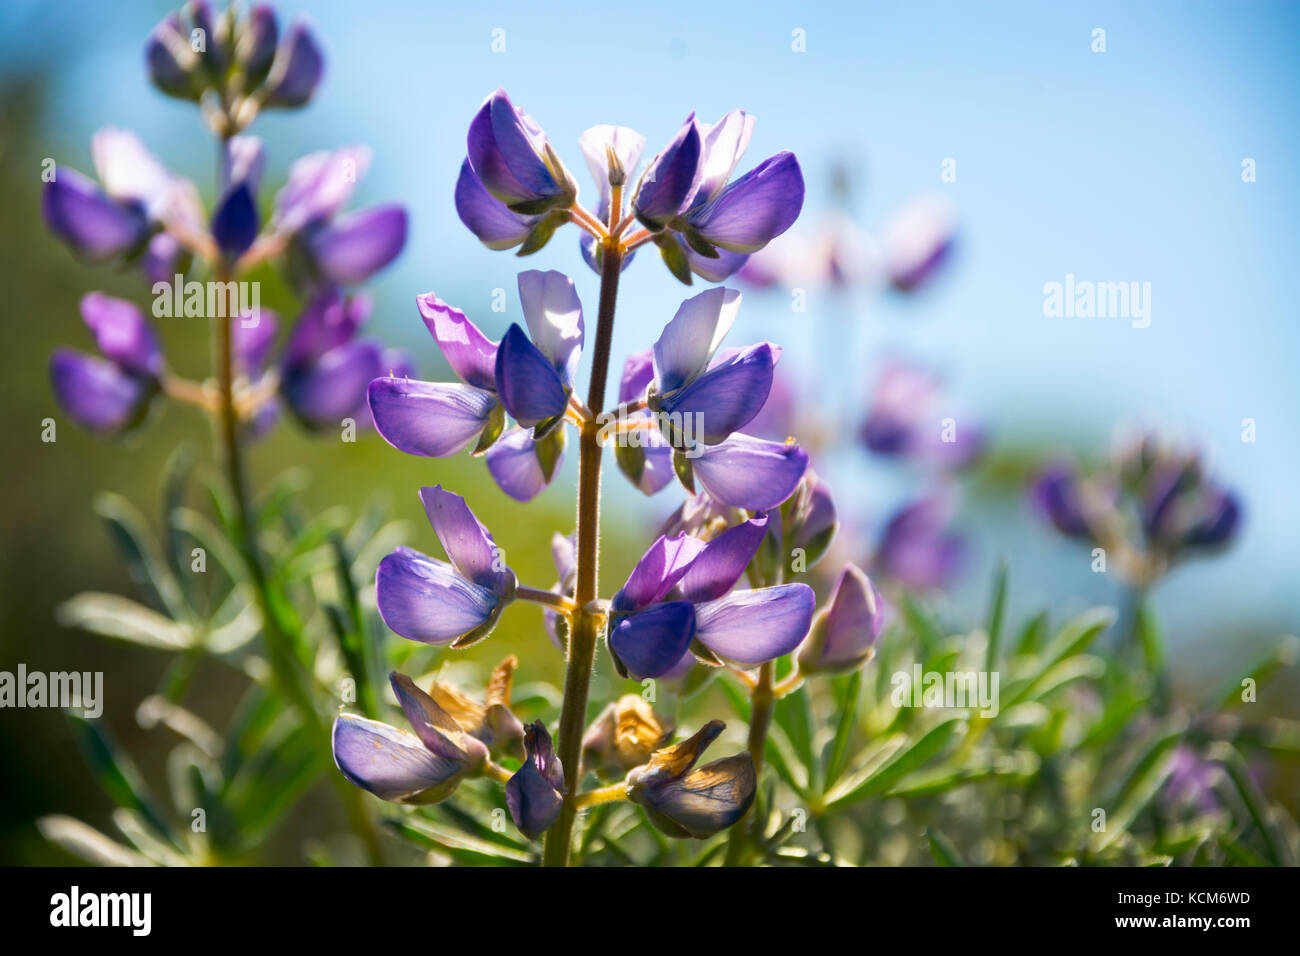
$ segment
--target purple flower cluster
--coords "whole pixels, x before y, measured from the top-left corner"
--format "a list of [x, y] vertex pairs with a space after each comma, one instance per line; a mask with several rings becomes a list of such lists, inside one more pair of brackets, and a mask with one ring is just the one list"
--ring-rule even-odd
[[[277, 415], [277, 395], [299, 421], [311, 429], [335, 428], [349, 418], [363, 428], [371, 421], [366, 395], [370, 382], [381, 375], [407, 376], [414, 370], [410, 356], [358, 335], [371, 310], [368, 297], [345, 290], [366, 281], [396, 258], [406, 242], [407, 216], [401, 206], [386, 204], [350, 213], [341, 212], [369, 162], [369, 150], [355, 145], [311, 154], [295, 161], [265, 223], [258, 204], [266, 158], [262, 140], [240, 133], [262, 108], [305, 105], [321, 78], [323, 59], [307, 25], [298, 22], [281, 38], [274, 12], [258, 4], [240, 18], [233, 5], [218, 15], [200, 0], [160, 22], [146, 45], [146, 61], [154, 84], [170, 95], [197, 101], [222, 144], [217, 199], [206, 214], [194, 183], [167, 170], [131, 131], [101, 129], [91, 143], [98, 182], [70, 168], [57, 167], [43, 190], [42, 211], [49, 230], [84, 261], [139, 267], [154, 293], [154, 317], [175, 316], [173, 298], [185, 316], [231, 323], [232, 406], [251, 434], [261, 433]], [[95, 293], [82, 300], [82, 315], [95, 336], [102, 358], [62, 348], [52, 357], [51, 374], [55, 395], [72, 420], [100, 434], [119, 434], [140, 423], [159, 393], [210, 408], [215, 399], [207, 385], [179, 380], [166, 365], [157, 333], [134, 304]], [[278, 258], [307, 303], [275, 358], [277, 316], [241, 289], [240, 278], [270, 258]], [[196, 259], [208, 267], [217, 282], [186, 282]]]
[[1030, 487], [1030, 503], [1060, 534], [1116, 551], [1122, 572], [1142, 587], [1153, 583], [1174, 564], [1199, 552], [1226, 547], [1235, 537], [1241, 521], [1241, 504], [1236, 494], [1208, 474], [1198, 451], [1166, 444], [1151, 434], [1122, 445], [1104, 466], [1088, 472], [1064, 460], [1053, 461], [1043, 468]]

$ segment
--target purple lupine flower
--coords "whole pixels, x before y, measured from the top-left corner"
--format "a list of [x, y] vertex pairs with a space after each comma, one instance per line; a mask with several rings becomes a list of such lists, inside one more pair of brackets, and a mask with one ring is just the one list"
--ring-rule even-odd
[[718, 445], [697, 447], [698, 456], [688, 459], [693, 479], [709, 496], [721, 504], [753, 511], [766, 511], [782, 503], [794, 492], [808, 465], [808, 454], [799, 446], [791, 442], [769, 442], [738, 432]]
[[943, 411], [940, 380], [926, 370], [901, 362], [892, 362], [886, 366], [877, 382], [869, 411], [858, 435], [869, 450], [883, 456], [909, 458], [955, 469], [970, 465], [981, 455], [985, 444], [985, 434], [978, 426], [963, 422], [960, 426]]
[[[367, 391], [372, 382], [389, 370], [393, 356], [376, 341], [356, 338], [358, 331], [370, 314], [370, 299], [365, 296], [342, 297], [337, 289], [329, 288], [310, 301], [294, 325], [281, 359], [280, 392], [298, 419], [308, 428], [321, 429], [338, 425], [345, 418], [352, 418], [359, 424], [369, 424], [369, 417], [365, 413]], [[404, 365], [408, 360], [402, 355], [398, 361]]]
[[[551, 548], [552, 558], [557, 570], [557, 583], [551, 588], [552, 592], [570, 597], [575, 593], [577, 572], [576, 549], [576, 532], [567, 536], [556, 531], [552, 537]], [[548, 636], [557, 649], [564, 651], [567, 641], [568, 618], [546, 606], [543, 610], [545, 628]]]
[[474, 173], [470, 162], [467, 158], [462, 164], [455, 191], [455, 203], [458, 215], [464, 225], [489, 249], [502, 251], [524, 243], [546, 217], [538, 215], [530, 216], [514, 212], [489, 192]]
[[269, 5], [257, 4], [250, 8], [246, 17], [238, 27], [235, 43], [235, 60], [244, 76], [245, 87], [250, 89], [260, 86], [267, 77], [274, 63], [279, 40], [279, 28], [276, 14]]
[[56, 169], [55, 177], [46, 184], [42, 198], [42, 212], [48, 228], [77, 254], [92, 262], [103, 262], [140, 255], [153, 231], [174, 218], [202, 221], [194, 185], [170, 174], [131, 132], [107, 127], [97, 132], [92, 141], [92, 155], [103, 188], [74, 169]]
[[674, 668], [697, 640], [696, 652], [716, 663], [725, 660], [749, 667], [787, 654], [805, 637], [813, 614], [814, 594], [806, 585], [798, 584], [732, 592], [764, 539], [768, 519], [763, 515], [728, 529], [707, 543], [684, 534], [674, 538], [659, 537], [638, 563], [624, 586], [612, 599], [608, 642], [619, 668], [639, 678], [657, 677]]
[[634, 194], [631, 206], [639, 222], [652, 232], [659, 232], [685, 211], [698, 188], [701, 177], [700, 162], [702, 143], [699, 127], [692, 113], [665, 149], [650, 160]]
[[1092, 533], [1087, 517], [1080, 477], [1072, 466], [1063, 462], [1055, 462], [1045, 467], [1031, 485], [1030, 500], [1039, 512], [1048, 519], [1059, 532], [1069, 537], [1090, 538]]
[[396, 204], [378, 205], [345, 215], [338, 214], [369, 165], [371, 154], [365, 147], [349, 146], [330, 151], [319, 151], [300, 158], [291, 167], [288, 179], [277, 195], [271, 228], [289, 240], [289, 262], [295, 282], [302, 286], [359, 284], [392, 262], [404, 247], [407, 233], [406, 211]]
[[480, 774], [487, 760], [488, 748], [462, 727], [407, 676], [394, 671], [389, 678], [399, 703], [415, 734], [384, 723], [349, 714], [339, 714], [332, 728], [332, 749], [336, 766], [350, 782], [385, 800], [409, 804], [433, 804], [449, 797], [464, 778]]
[[653, 825], [662, 832], [676, 838], [694, 837], [704, 839], [730, 826], [744, 816], [752, 802], [756, 791], [756, 775], [751, 755], [745, 752], [693, 769], [700, 755], [726, 726], [714, 719], [689, 739], [655, 753], [648, 763], [631, 771], [626, 779], [630, 799], [644, 807]]
[[156, 334], [135, 304], [99, 293], [91, 293], [83, 298], [80, 307], [84, 321], [94, 336], [102, 358], [65, 348], [57, 349], [51, 358], [50, 371], [53, 390], [59, 403], [74, 421], [91, 431], [103, 434], [117, 434], [135, 427], [145, 418], [152, 400], [159, 392], [164, 363]]
[[498, 439], [505, 420], [496, 394], [494, 373], [498, 344], [491, 341], [461, 312], [429, 293], [417, 297], [417, 304], [426, 325], [450, 365], [465, 384], [415, 381], [393, 377], [375, 379], [369, 386], [368, 399], [378, 432], [389, 444], [408, 454], [444, 458], [459, 452], [477, 439], [479, 453]]
[[571, 280], [561, 273], [531, 270], [520, 273], [518, 279], [520, 297], [529, 335], [516, 323], [511, 325], [496, 351], [495, 378], [497, 392], [505, 408], [521, 426], [534, 429], [534, 437], [542, 438], [563, 421], [583, 343], [584, 331], [582, 308]]
[[1158, 457], [1143, 477], [1139, 510], [1144, 534], [1152, 546], [1172, 555], [1182, 550], [1197, 547], [1213, 548], [1227, 543], [1235, 533], [1240, 517], [1240, 507], [1236, 496], [1208, 479], [1196, 454], [1180, 455], [1171, 451]]
[[263, 105], [267, 107], [297, 108], [306, 104], [311, 98], [323, 75], [324, 59], [321, 50], [306, 21], [300, 19], [291, 24], [276, 53], [266, 81]]
[[[608, 222], [612, 198], [611, 173], [608, 155], [613, 154], [617, 163], [617, 173], [622, 182], [631, 181], [640, 162], [646, 141], [644, 136], [629, 128], [609, 125], [600, 125], [586, 130], [580, 138], [580, 147], [589, 170], [599, 190], [599, 199], [595, 214], [601, 222]], [[580, 252], [591, 269], [599, 275], [602, 267], [599, 241], [585, 230], [580, 237]], [[621, 268], [625, 270], [635, 256], [634, 251], [624, 257]]]
[[886, 576], [912, 589], [925, 589], [942, 587], [954, 577], [964, 561], [966, 549], [962, 538], [948, 528], [953, 514], [951, 503], [945, 495], [935, 495], [922, 498], [898, 510], [888, 521], [877, 549], [876, 558], [880, 571]]
[[[680, 233], [693, 270], [707, 278], [724, 278], [744, 265], [744, 256], [760, 249], [789, 228], [800, 212], [804, 197], [804, 184], [798, 161], [791, 152], [779, 152], [733, 183], [727, 184], [752, 135], [754, 119], [735, 109], [714, 124], [701, 126], [692, 115], [665, 151], [652, 161], [634, 199], [634, 209], [643, 226], [657, 233], [668, 227]], [[721, 252], [732, 254], [712, 269], [703, 260], [722, 259]]]
[[902, 292], [913, 292], [928, 282], [951, 255], [956, 235], [956, 218], [949, 202], [941, 197], [931, 196], [911, 202], [887, 222], [879, 237], [885, 272], [893, 287]]
[[781, 506], [779, 513], [785, 554], [792, 554], [796, 549], [802, 553], [805, 568], [811, 568], [825, 553], [834, 537], [838, 527], [837, 511], [830, 488], [810, 467], [802, 477], [794, 493]]
[[149, 77], [154, 86], [167, 95], [191, 101], [198, 101], [205, 85], [194, 75], [200, 62], [190, 45], [188, 30], [182, 23], [178, 13], [174, 12], [167, 15], [151, 32], [145, 47], [145, 61]]
[[428, 644], [464, 647], [490, 634], [505, 606], [513, 600], [516, 581], [514, 573], [502, 563], [502, 555], [491, 536], [460, 497], [437, 486], [421, 488], [420, 495], [430, 521], [449, 559], [446, 563], [403, 546], [382, 559], [376, 572], [377, 604], [381, 616], [390, 629], [406, 638]]
[[558, 428], [542, 439], [535, 439], [529, 429], [517, 427], [507, 431], [486, 452], [484, 456], [488, 470], [502, 491], [514, 500], [527, 503], [548, 487], [562, 463], [566, 437], [563, 429]]
[[[717, 362], [710, 364], [735, 318], [742, 297], [734, 289], [714, 288], [684, 301], [653, 347], [655, 377], [648, 393], [648, 405], [652, 412], [661, 413], [660, 421], [669, 423], [664, 434], [674, 446], [683, 450], [696, 442], [714, 446], [745, 426], [758, 414], [767, 398], [780, 349], [766, 342], [720, 356]], [[698, 434], [685, 434], [691, 428], [696, 421], [703, 430]]]
[[560, 815], [563, 799], [561, 792], [564, 787], [564, 769], [554, 750], [550, 736], [542, 722], [537, 720], [524, 728], [525, 759], [520, 769], [507, 780], [505, 790], [508, 809], [518, 829], [530, 839], [536, 839], [554, 824]]
[[257, 192], [264, 166], [264, 153], [261, 140], [251, 136], [237, 136], [227, 140], [222, 165], [222, 192], [212, 213], [211, 232], [226, 261], [235, 260], [252, 245], [257, 236], [260, 226], [257, 198]]
[[816, 614], [810, 630], [798, 653], [799, 671], [806, 673], [846, 673], [858, 668], [873, 656], [875, 642], [883, 626], [884, 616], [880, 595], [866, 574], [854, 564], [845, 564], [828, 604]]
[[[616, 462], [623, 473], [640, 491], [649, 496], [656, 494], [673, 480], [672, 448], [654, 422], [654, 416], [647, 408], [626, 415], [627, 433], [616, 442], [614, 449]], [[625, 404], [643, 400], [647, 394], [647, 389], [654, 377], [652, 349], [627, 357], [620, 382], [619, 403]]]
[[571, 205], [577, 194], [576, 185], [551, 146], [539, 125], [527, 114], [512, 104], [504, 90], [499, 89], [487, 98], [470, 124], [467, 141], [467, 153], [472, 172], [487, 191], [511, 211], [526, 215], [535, 215]]

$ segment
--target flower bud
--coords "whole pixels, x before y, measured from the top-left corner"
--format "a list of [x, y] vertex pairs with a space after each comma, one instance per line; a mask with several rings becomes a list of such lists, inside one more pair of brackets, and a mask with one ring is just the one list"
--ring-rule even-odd
[[853, 564], [846, 564], [836, 584], [830, 602], [818, 612], [798, 654], [798, 666], [802, 673], [845, 673], [856, 669], [869, 660], [874, 652], [874, 645], [883, 625], [883, 610], [878, 592], [866, 574]]
[[704, 839], [732, 825], [744, 815], [753, 801], [756, 788], [756, 774], [751, 756], [747, 751], [692, 770], [701, 753], [726, 727], [721, 721], [713, 720], [692, 737], [674, 746], [657, 751], [646, 764], [631, 771], [626, 778], [629, 798], [644, 807], [651, 822], [657, 829], [671, 837]]
[[670, 731], [664, 727], [649, 704], [640, 695], [628, 694], [606, 707], [588, 729], [583, 742], [584, 761], [594, 766], [607, 766], [626, 771], [645, 763], [657, 747], [664, 743]]
[[524, 745], [527, 755], [522, 767], [506, 783], [507, 805], [512, 818], [521, 832], [531, 839], [540, 837], [558, 818], [562, 808], [563, 797], [560, 791], [564, 786], [564, 772], [561, 762], [555, 754], [550, 736], [542, 722], [538, 720], [524, 728]]

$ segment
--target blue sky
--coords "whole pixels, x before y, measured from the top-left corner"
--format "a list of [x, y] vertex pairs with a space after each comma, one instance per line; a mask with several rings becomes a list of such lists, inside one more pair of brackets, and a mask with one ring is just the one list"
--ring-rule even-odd
[[[609, 122], [637, 127], [656, 150], [693, 108], [708, 120], [737, 105], [759, 117], [744, 169], [782, 147], [797, 151], [809, 179], [808, 217], [827, 203], [830, 162], [845, 157], [860, 165], [856, 211], [869, 226], [918, 193], [946, 192], [963, 222], [960, 254], [941, 286], [911, 302], [873, 299], [847, 317], [833, 301], [814, 299], [807, 315], [792, 315], [782, 297], [750, 296], [740, 323], [782, 342], [794, 361], [812, 365], [817, 323], [842, 320], [858, 328], [855, 382], [825, 381], [824, 388], [861, 387], [886, 351], [919, 356], [948, 372], [958, 403], [979, 413], [998, 434], [1101, 447], [1119, 424], [1158, 425], [1204, 445], [1218, 471], [1245, 494], [1248, 524], [1233, 553], [1176, 575], [1163, 593], [1162, 608], [1176, 631], [1200, 633], [1224, 605], [1281, 628], [1300, 627], [1297, 472], [1300, 461], [1300, 402], [1294, 376], [1300, 344], [1294, 283], [1300, 158], [1300, 5], [1289, 3], [734, 4], [450, 4], [375, 2], [280, 3], [281, 14], [305, 11], [318, 25], [329, 58], [327, 79], [311, 109], [259, 123], [278, 171], [303, 151], [355, 141], [371, 144], [376, 154], [361, 200], [402, 199], [413, 211], [411, 241], [400, 263], [377, 282], [378, 332], [414, 347], [431, 370], [436, 366], [410, 299], [432, 288], [492, 328], [491, 289], [512, 288], [517, 259], [481, 249], [455, 218], [451, 195], [468, 121], [482, 97], [501, 85], [539, 121], [573, 168], [583, 170], [575, 140], [587, 126]], [[140, 44], [166, 3], [51, 4], [9, 0], [0, 14], [0, 68], [9, 73], [39, 64], [54, 71], [46, 126], [59, 160], [86, 167], [90, 133], [105, 123], [132, 126], [167, 161], [197, 177], [210, 177], [211, 153], [191, 110], [150, 91], [140, 70]], [[1152, 322], [1141, 330], [1120, 319], [1045, 319], [1043, 285], [1071, 273], [1080, 279], [1151, 282]], [[683, 295], [660, 266], [647, 255], [627, 272], [615, 353], [648, 345]], [[1078, 568], [1079, 557], [1030, 526], [1004, 527], [1006, 547], [1042, 557], [1042, 569]], [[528, 265], [570, 271], [593, 304], [596, 280], [577, 260], [574, 236], [563, 234]], [[902, 483], [868, 478], [853, 490], [869, 513], [886, 512]], [[1062, 587], [1030, 567], [1024, 600]], [[1241, 419], [1257, 421], [1258, 442], [1240, 441]], [[940, 163], [956, 159], [957, 183], [940, 182]], [[1241, 160], [1256, 160], [1257, 182], [1241, 182]], [[1091, 52], [1091, 32], [1106, 29], [1106, 53]], [[490, 52], [496, 28], [505, 29], [506, 53]], [[790, 49], [795, 29], [806, 31], [806, 53]]]

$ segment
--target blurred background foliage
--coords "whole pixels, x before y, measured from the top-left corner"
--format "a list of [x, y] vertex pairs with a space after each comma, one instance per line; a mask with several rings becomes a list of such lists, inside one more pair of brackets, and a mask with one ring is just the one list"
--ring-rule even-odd
[[[158, 530], [157, 499], [167, 457], [185, 441], [210, 458], [206, 425], [192, 409], [168, 405], [146, 431], [121, 444], [107, 444], [60, 420], [55, 444], [40, 442], [42, 418], [59, 418], [45, 371], [54, 346], [87, 344], [76, 303], [91, 288], [144, 302], [139, 278], [80, 266], [44, 231], [39, 214], [39, 162], [48, 155], [85, 168], [95, 117], [63, 125], [53, 107], [65, 95], [70, 64], [50, 54], [25, 55], [22, 76], [6, 71], [0, 91], [0, 273], [10, 331], [0, 357], [7, 413], [0, 453], [7, 466], [0, 555], [0, 669], [104, 671], [106, 702], [100, 726], [128, 751], [155, 792], [167, 792], [167, 755], [176, 740], [137, 719], [136, 703], [156, 690], [168, 667], [163, 655], [58, 626], [54, 608], [82, 590], [135, 594], [134, 585], [92, 503], [100, 490], [119, 493], [137, 506]], [[1000, 554], [1011, 558], [1013, 586], [1004, 641], [1022, 640], [1034, 613], [1050, 603], [1056, 625], [1092, 604], [1120, 604], [1120, 590], [1087, 572], [1080, 551], [1025, 521], [1022, 484], [1046, 451], [1067, 446], [1100, 454], [1116, 421], [1111, 398], [1100, 399], [1091, 418], [1074, 413], [1055, 422], [1050, 404], [1026, 416], [1029, 379], [1018, 400], [1004, 388], [965, 386], [964, 397], [994, 434], [994, 450], [969, 481], [960, 522], [978, 545], [962, 584], [933, 609], [943, 625], [926, 637], [915, 621], [893, 628], [861, 681], [878, 681], [891, 648], [900, 643], [934, 656], [978, 652], [979, 640], [959, 640], [989, 611], [989, 574]], [[439, 482], [461, 493], [495, 535], [523, 581], [545, 587], [554, 579], [549, 550], [551, 531], [572, 525], [571, 482], [562, 482], [524, 510], [499, 493], [479, 463], [468, 458], [426, 462], [399, 454], [371, 435], [353, 444], [312, 438], [285, 426], [249, 455], [256, 489], [291, 467], [310, 477], [301, 500], [313, 514], [341, 506], [355, 517], [375, 498], [407, 522], [409, 544], [436, 551], [415, 490]], [[1058, 858], [1036, 830], [1047, 807], [1085, 813], [1090, 792], [1039, 793], [1053, 780], [1011, 760], [996, 792], [974, 791], [960, 807], [923, 793], [921, 802], [895, 800], [901, 769], [871, 785], [873, 799], [848, 823], [832, 821], [827, 842], [849, 858], [869, 846], [877, 862], [957, 861], [963, 845], [980, 847], [972, 862], [1008, 862], [1008, 846], [1041, 861]], [[1281, 580], [1266, 548], [1236, 559], [1229, 584], [1217, 584], [1213, 558], [1171, 585], [1164, 612], [1176, 623], [1165, 636], [1176, 704], [1193, 713], [1297, 627], [1295, 582]], [[68, 863], [74, 858], [44, 841], [33, 822], [40, 814], [67, 814], [111, 833], [113, 804], [95, 784], [77, 742], [77, 726], [56, 710], [0, 712], [0, 863]], [[412, 296], [434, 286], [450, 301], [487, 302], [475, 243], [448, 215], [451, 178], [442, 175], [434, 218], [440, 242], [457, 242], [473, 265], [467, 276], [428, 257], [419, 243], [406, 253], [403, 269], [376, 282], [376, 332], [415, 350], [426, 374], [442, 377], [441, 363], [415, 317]], [[538, 608], [516, 605], [491, 639], [456, 657], [487, 668], [509, 649], [525, 662], [520, 681], [561, 683], [563, 662], [545, 637]], [[605, 499], [629, 517], [605, 521], [601, 579], [607, 591], [620, 582], [673, 502], [640, 504], [609, 466]], [[261, 862], [302, 862], [304, 836], [343, 828], [342, 814], [328, 786], [317, 785], [256, 853]], [[921, 320], [932, 306], [946, 321], [973, 292], [966, 280], [1000, 238], [994, 218], [964, 215], [963, 233], [984, 250], [960, 255], [940, 295], [889, 307], [906, 321]], [[247, 680], [216, 663], [203, 662], [192, 682], [186, 705], [217, 729], [230, 723]], [[1238, 788], [1232, 812], [1249, 820], [1252, 786], [1295, 816], [1300, 814], [1300, 777], [1293, 762], [1269, 763]], [[783, 303], [755, 316], [745, 340], [767, 333], [809, 369], [836, 343], [834, 330], [794, 341]], [[170, 362], [197, 378], [206, 369], [209, 331], [203, 322], [180, 319], [159, 323]], [[1293, 669], [1282, 672], [1249, 710], [1252, 724], [1300, 719], [1300, 684]], [[1294, 501], [1274, 492], [1294, 481], [1279, 473], [1246, 498], [1247, 523], [1285, 524], [1295, 516]], [[1112, 768], [1114, 793], [1141, 786], [1148, 753], [1125, 752]], [[836, 490], [839, 499], [881, 517], [880, 482], [869, 478]], [[1166, 833], [1157, 841], [1160, 852], [1194, 854], [1216, 863], [1234, 852]], [[960, 740], [935, 741], [930, 770], [970, 771]], [[1025, 740], [1012, 728], [1003, 741], [1008, 753], [1052, 753], [1061, 740]], [[727, 706], [726, 693], [719, 685], [689, 704], [697, 722]], [[263, 278], [263, 304], [291, 316], [291, 302], [270, 271]], [[140, 4], [130, 31], [136, 43], [169, 5]], [[607, 700], [623, 689], [602, 657], [592, 699]], [[1126, 665], [1102, 660], [1094, 676], [1122, 696]], [[847, 678], [825, 689], [815, 705], [824, 719], [835, 712]], [[832, 738], [807, 745], [803, 763], [838, 759]], [[886, 710], [862, 720], [884, 740], [899, 728]], [[592, 847], [616, 863], [621, 852], [656, 853], [642, 833], [628, 850]], [[829, 132], [808, 155], [809, 167], [830, 165]], [[363, 58], [360, 47], [326, 31], [333, 52]], [[101, 82], [132, 86], [134, 97], [146, 87], [141, 71]], [[539, 266], [579, 270], [573, 248]], [[436, 666], [440, 652], [423, 652], [408, 668], [416, 674]], [[1268, 856], [1259, 826], [1240, 852]], [[1096, 848], [1100, 859], [1123, 859], [1123, 844]], [[656, 307], [680, 292], [666, 283], [655, 289]], [[1142, 380], [1150, 389], [1175, 372], [1162, 367]], [[916, 475], [886, 478], [885, 487], [915, 486]], [[626, 344], [640, 348], [652, 337], [643, 326]], [[181, 168], [203, 186], [211, 169]], [[922, 355], [936, 331], [908, 342]], [[1212, 381], [1212, 362], [1185, 375]], [[1297, 406], [1292, 394], [1272, 396], [1279, 409]], [[272, 169], [282, 174], [292, 156], [273, 155]], [[417, 224], [427, 211], [416, 198], [411, 211]], [[944, 360], [960, 376], [963, 365], [948, 351]], [[1084, 368], [1076, 369], [1079, 390], [1090, 388]], [[769, 133], [780, 117], [771, 109], [764, 117]], [[500, 285], [515, 264], [502, 257]], [[862, 456], [852, 467], [881, 470]], [[1060, 275], [1034, 271], [1034, 284]], [[670, 103], [674, 116], [695, 103]], [[1250, 467], [1237, 457], [1235, 479]], [[1163, 746], [1158, 727], [1147, 740]], [[363, 130], [340, 141], [366, 140]], [[1286, 426], [1279, 410], [1274, 436]], [[774, 854], [789, 836], [772, 840]]]

